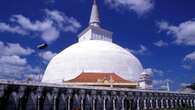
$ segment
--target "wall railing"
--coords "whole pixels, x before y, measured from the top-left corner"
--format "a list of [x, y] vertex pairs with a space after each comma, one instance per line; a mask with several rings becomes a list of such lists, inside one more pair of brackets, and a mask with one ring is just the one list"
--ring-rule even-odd
[[28, 82], [14, 82], [0, 81], [0, 110], [195, 110], [195, 94], [175, 92], [158, 91], [148, 90], [139, 90], [119, 88], [96, 87], [76, 86], [68, 86], [64, 85], [48, 84]]

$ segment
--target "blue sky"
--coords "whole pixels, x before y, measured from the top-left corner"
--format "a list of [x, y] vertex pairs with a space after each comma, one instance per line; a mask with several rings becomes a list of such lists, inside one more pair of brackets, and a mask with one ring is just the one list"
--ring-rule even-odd
[[[102, 27], [111, 31], [114, 32], [113, 41], [121, 46], [130, 50], [141, 61], [142, 65], [154, 74], [154, 83], [157, 88], [160, 88], [168, 80], [170, 81], [172, 90], [176, 90], [183, 85], [190, 83], [195, 82], [195, 21], [194, 16], [195, 4], [195, 0], [125, 0], [98, 0], [98, 4], [101, 17]], [[49, 60], [55, 55], [64, 49], [77, 41], [77, 36], [82, 30], [88, 26], [88, 24], [91, 8], [92, 0], [21, 0], [17, 1], [9, 0], [1, 0], [0, 7], [0, 64], [2, 65], [0, 68], [0, 79], [23, 79], [30, 77], [37, 79], [42, 76], [37, 73], [43, 72]], [[49, 47], [44, 50], [40, 50], [36, 49], [36, 46], [42, 43], [48, 43]]]

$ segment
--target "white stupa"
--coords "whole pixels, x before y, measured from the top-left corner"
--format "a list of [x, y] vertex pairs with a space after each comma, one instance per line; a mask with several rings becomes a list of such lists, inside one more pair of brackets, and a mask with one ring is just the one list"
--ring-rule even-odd
[[143, 68], [141, 64], [137, 58], [128, 51], [127, 50], [112, 42], [112, 32], [109, 31], [102, 28], [101, 29], [100, 23], [101, 25], [97, 6], [96, 1], [94, 0], [89, 25], [84, 31], [79, 34], [79, 42], [74, 44], [71, 46], [65, 49], [53, 58], [48, 65], [45, 72], [43, 77], [42, 82], [47, 83], [52, 83], [61, 84], [65, 81], [68, 81], [74, 79], [80, 75], [81, 73], [86, 72], [93, 74], [94, 73], [114, 73], [120, 77], [126, 80], [131, 81], [138, 81], [140, 75], [143, 71]]

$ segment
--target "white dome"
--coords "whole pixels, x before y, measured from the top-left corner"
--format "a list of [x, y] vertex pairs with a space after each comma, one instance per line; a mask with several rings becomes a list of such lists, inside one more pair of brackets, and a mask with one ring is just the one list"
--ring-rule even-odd
[[66, 81], [73, 79], [80, 75], [83, 72], [91, 72], [98, 73], [96, 72], [105, 73], [115, 73], [121, 77], [127, 80], [133, 81], [137, 81], [139, 79], [139, 75], [143, 72], [143, 68], [141, 64], [137, 58], [130, 53], [130, 52], [115, 44], [110, 42], [98, 40], [89, 40], [87, 41], [79, 42], [67, 48], [54, 57], [49, 63], [42, 80], [42, 82], [49, 83], [62, 83], [63, 80]]

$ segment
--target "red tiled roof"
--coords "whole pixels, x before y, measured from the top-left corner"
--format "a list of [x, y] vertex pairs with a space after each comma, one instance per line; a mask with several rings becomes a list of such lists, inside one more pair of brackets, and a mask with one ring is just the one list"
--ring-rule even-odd
[[84, 72], [82, 73], [77, 77], [74, 79], [67, 81], [68, 82], [103, 82], [107, 81], [105, 82], [120, 83], [134, 83], [131, 81], [129, 81], [122, 78], [116, 74], [114, 73], [96, 73], [88, 72]]

